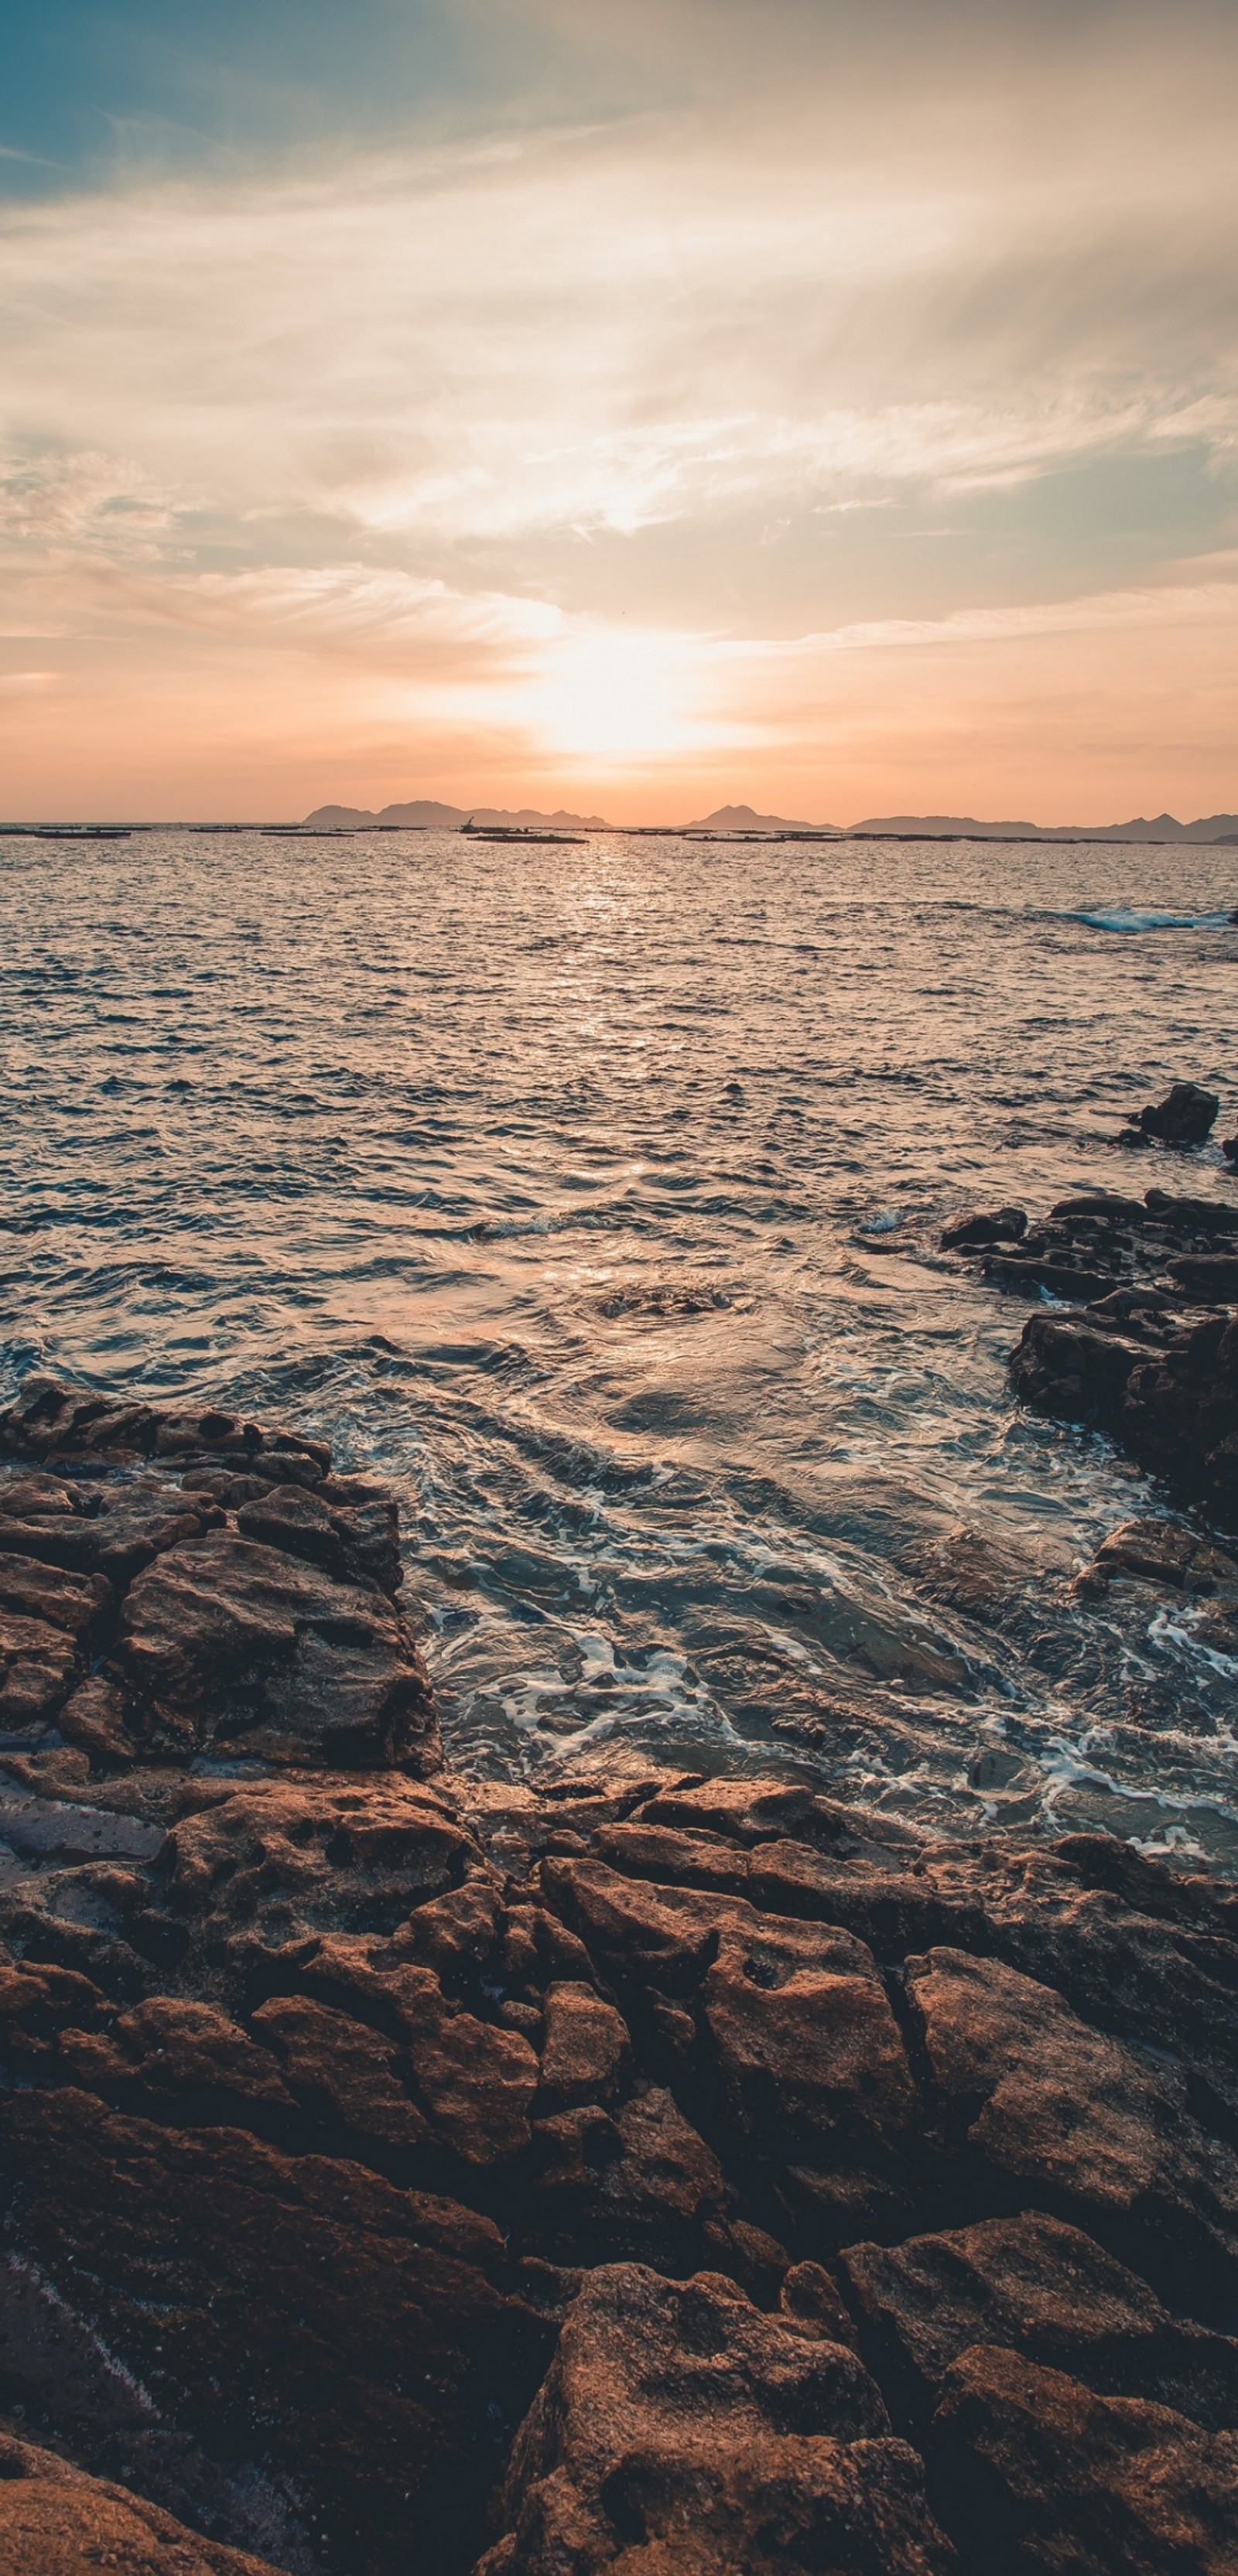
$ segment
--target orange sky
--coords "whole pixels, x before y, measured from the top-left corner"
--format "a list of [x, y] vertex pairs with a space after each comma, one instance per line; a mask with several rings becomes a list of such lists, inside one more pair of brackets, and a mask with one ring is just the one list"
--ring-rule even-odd
[[0, 514], [0, 810], [11, 816], [291, 816], [327, 800], [375, 806], [408, 796], [599, 809], [617, 820], [685, 818], [731, 799], [827, 822], [904, 809], [1096, 822], [1167, 808], [1185, 817], [1238, 806], [1238, 376], [1234, 355], [1233, 13], [999, 9], [982, 44], [950, 46], [908, 11], [902, 52], [876, 59], [854, 13], [686, 4], [619, 8], [606, 57], [573, 53], [570, 13], [528, 11], [560, 48], [554, 95], [483, 99], [366, 130], [181, 154], [162, 139], [9, 202], [0, 236], [6, 355]]

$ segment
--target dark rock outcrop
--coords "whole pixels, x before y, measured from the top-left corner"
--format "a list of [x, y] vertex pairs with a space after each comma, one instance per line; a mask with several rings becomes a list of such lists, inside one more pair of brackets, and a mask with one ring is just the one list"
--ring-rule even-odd
[[1173, 1082], [1167, 1096], [1158, 1104], [1146, 1106], [1132, 1117], [1132, 1121], [1141, 1141], [1154, 1138], [1171, 1144], [1193, 1145], [1205, 1142], [1217, 1117], [1220, 1106], [1220, 1098], [1190, 1081]]

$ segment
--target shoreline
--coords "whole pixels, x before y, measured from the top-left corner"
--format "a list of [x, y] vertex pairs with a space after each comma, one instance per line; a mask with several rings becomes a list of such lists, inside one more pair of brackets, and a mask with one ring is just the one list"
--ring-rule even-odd
[[211, 2576], [275, 2567], [293, 2576], [552, 2576], [669, 2563], [690, 2486], [696, 2567], [960, 2576], [1053, 2566], [1067, 2540], [1080, 2570], [1150, 2567], [1175, 2521], [1183, 2567], [1221, 2576], [1238, 2403], [1238, 2077], [1232, 2035], [1238, 1892], [1101, 1834], [941, 1839], [793, 1780], [710, 1776], [613, 1758], [537, 1787], [460, 1780], [442, 1768], [430, 1685], [401, 1592], [395, 1505], [375, 1479], [335, 1477], [325, 1444], [233, 1418], [86, 1398], [41, 1378], [0, 1421], [0, 1528], [10, 1692], [26, 1693], [28, 1747], [0, 1749], [3, 2098], [10, 2260], [0, 2280], [0, 2355], [5, 2395], [0, 2522], [126, 2547], [171, 2576], [190, 2532]]

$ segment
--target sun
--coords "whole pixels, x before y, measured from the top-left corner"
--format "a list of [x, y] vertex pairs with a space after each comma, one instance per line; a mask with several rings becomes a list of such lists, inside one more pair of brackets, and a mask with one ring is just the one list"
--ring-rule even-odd
[[597, 758], [668, 754], [693, 749], [722, 736], [701, 707], [704, 673], [692, 640], [651, 630], [629, 632], [612, 628], [568, 635], [554, 646], [524, 696], [523, 712], [542, 749], [551, 754]]

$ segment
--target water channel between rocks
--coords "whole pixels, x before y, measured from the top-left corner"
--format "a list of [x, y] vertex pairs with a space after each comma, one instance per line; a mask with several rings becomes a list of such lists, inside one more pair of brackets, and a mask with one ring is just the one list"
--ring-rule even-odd
[[[340, 1466], [379, 1470], [398, 1491], [450, 1761], [463, 1773], [566, 1778], [617, 1750], [708, 1770], [788, 1768], [943, 1831], [1092, 1825], [1238, 1867], [1234, 1726], [1238, 1666], [1206, 1639], [1203, 1609], [1131, 1580], [1094, 1602], [1067, 1599], [1067, 1582], [1109, 1529], [1167, 1500], [1096, 1436], [1016, 1412], [1005, 1365], [1028, 1309], [936, 1249], [942, 1225], [969, 1204], [1017, 1201], [1037, 1210], [1082, 1185], [1238, 1197], [1218, 1151], [1126, 1157], [1112, 1143], [1124, 1116], [1182, 1075], [1221, 1092], [1225, 1133], [1238, 1111], [1236, 854], [1219, 849], [862, 844], [740, 849], [620, 836], [517, 852], [441, 834], [305, 844], [158, 833], [77, 849], [5, 842], [5, 1395], [38, 1363], [110, 1389], [199, 1395], [330, 1438]], [[946, 1603], [925, 1582], [926, 1550], [961, 1528], [978, 1534], [970, 1592]]]

